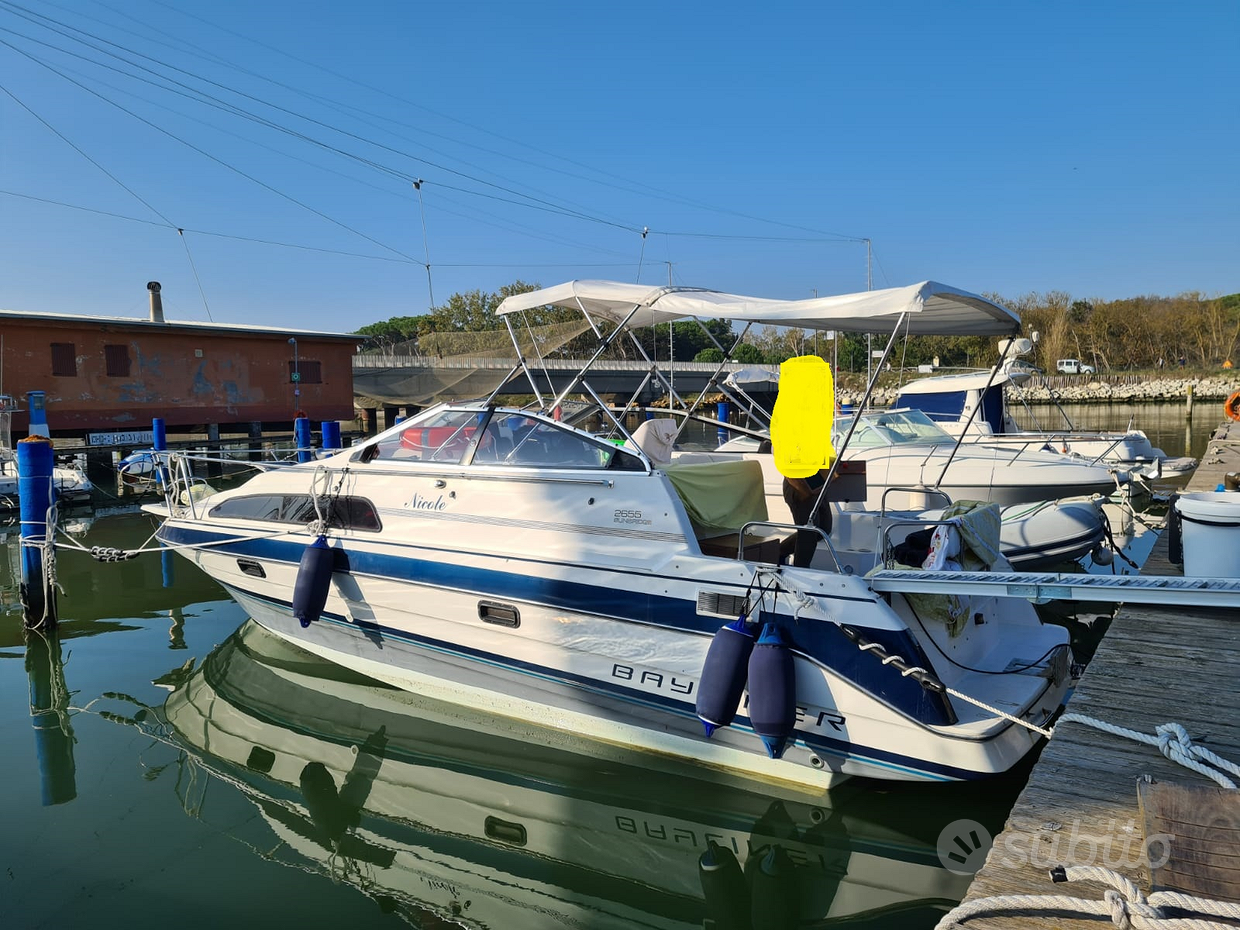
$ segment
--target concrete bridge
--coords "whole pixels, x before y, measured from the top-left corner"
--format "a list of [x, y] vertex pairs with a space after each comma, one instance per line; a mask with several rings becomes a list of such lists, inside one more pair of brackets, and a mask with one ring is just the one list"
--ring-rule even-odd
[[[458, 356], [441, 359], [433, 357], [400, 355], [356, 355], [353, 361], [354, 394], [371, 398], [382, 407], [420, 406], [440, 401], [467, 399], [488, 396], [502, 380], [501, 394], [534, 395], [524, 371], [506, 378], [515, 363], [513, 359], [476, 356]], [[590, 370], [587, 380], [599, 395], [615, 395], [627, 400], [641, 385], [651, 368], [650, 363], [600, 360]], [[718, 367], [717, 363], [678, 361], [672, 369], [666, 361], [658, 363], [664, 376], [673, 381], [677, 393], [695, 395], [703, 390]], [[540, 363], [535, 358], [528, 361], [541, 393], [560, 392], [588, 360], [553, 358]], [[652, 377], [639, 398], [640, 403], [653, 402], [667, 393], [661, 383]], [[724, 364], [724, 373], [750, 367], [739, 363]], [[778, 366], [761, 366], [775, 372]]]

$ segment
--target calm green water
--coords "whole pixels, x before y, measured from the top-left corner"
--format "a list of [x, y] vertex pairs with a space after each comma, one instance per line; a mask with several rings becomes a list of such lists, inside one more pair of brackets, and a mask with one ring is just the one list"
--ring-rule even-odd
[[[956, 819], [969, 818], [997, 833], [1028, 769], [980, 785], [904, 786], [853, 781], [825, 796], [809, 797], [753, 783], [721, 782], [701, 770], [652, 771], [641, 758], [436, 705], [344, 672], [265, 635], [219, 587], [184, 560], [152, 555], [106, 565], [72, 551], [59, 558], [62, 618], [56, 638], [25, 633], [17, 604], [16, 526], [9, 524], [0, 540], [0, 753], [5, 773], [0, 800], [0, 927], [127, 927], [140, 923], [184, 927], [308, 925], [525, 928], [701, 928], [708, 912], [697, 863], [709, 837], [741, 854], [781, 847], [788, 884], [753, 887], [769, 914], [793, 904], [800, 916], [773, 925], [928, 928], [967, 888], [968, 879], [941, 868], [936, 849], [939, 832]], [[137, 512], [64, 520], [86, 546], [137, 547], [152, 534], [155, 519]]]

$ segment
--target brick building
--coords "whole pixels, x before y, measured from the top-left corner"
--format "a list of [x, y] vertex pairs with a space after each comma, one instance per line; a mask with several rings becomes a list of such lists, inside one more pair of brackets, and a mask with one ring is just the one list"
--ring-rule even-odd
[[[0, 391], [24, 400], [25, 391], [45, 390], [47, 418], [52, 436], [84, 435], [88, 431], [149, 429], [153, 417], [163, 417], [170, 429], [256, 423], [288, 423], [298, 409], [314, 420], [351, 420], [354, 416], [352, 360], [362, 336], [294, 330], [262, 326], [165, 321], [157, 282], [150, 283], [151, 318], [140, 319], [0, 310]], [[14, 433], [24, 435], [28, 422], [24, 409], [13, 417]]]

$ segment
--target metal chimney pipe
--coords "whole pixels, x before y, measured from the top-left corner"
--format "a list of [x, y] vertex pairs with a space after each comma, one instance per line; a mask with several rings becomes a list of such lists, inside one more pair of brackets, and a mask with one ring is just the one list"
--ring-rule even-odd
[[154, 323], [165, 323], [162, 305], [162, 300], [160, 295], [161, 287], [160, 283], [156, 281], [152, 281], [147, 284], [150, 301], [150, 321]]

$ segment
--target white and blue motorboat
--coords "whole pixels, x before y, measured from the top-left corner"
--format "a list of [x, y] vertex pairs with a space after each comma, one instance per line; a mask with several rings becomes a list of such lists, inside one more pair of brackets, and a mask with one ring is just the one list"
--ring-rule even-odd
[[[1033, 449], [1063, 455], [1078, 463], [1111, 463], [1144, 470], [1152, 476], [1187, 474], [1196, 467], [1196, 460], [1190, 457], [1172, 457], [1152, 443], [1145, 432], [1130, 425], [1126, 430], [1087, 431], [1076, 428], [1057, 404], [1067, 428], [1023, 428], [1015, 421], [1007, 398], [1008, 392], [1020, 396], [1021, 385], [1032, 377], [1029, 371], [1004, 365], [999, 371], [964, 372], [920, 378], [900, 386], [894, 407], [920, 410], [939, 427], [954, 438], [963, 436], [967, 443], [1018, 450]], [[1038, 423], [1030, 407], [1028, 416]], [[1017, 340], [1018, 345], [1029, 340]]]
[[[560, 392], [523, 409], [488, 400], [429, 408], [357, 446], [312, 462], [263, 472], [239, 487], [200, 500], [180, 493], [189, 471], [176, 454], [164, 453], [172, 473], [158, 536], [217, 580], [268, 630], [341, 665], [420, 694], [649, 753], [819, 790], [848, 775], [905, 780], [973, 780], [1007, 770], [1029, 752], [1039, 737], [1010, 718], [1041, 726], [1057, 711], [1066, 693], [1071, 656], [1065, 629], [1041, 624], [1030, 603], [1019, 598], [964, 594], [968, 622], [951, 626], [926, 619], [899, 590], [879, 592], [855, 572], [780, 564], [795, 527], [770, 525], [761, 468], [756, 462], [674, 462], [641, 445], [589, 386], [589, 364]], [[574, 282], [505, 300], [502, 315], [549, 305], [577, 307], [591, 320], [617, 323], [600, 341], [604, 347], [637, 326], [683, 318], [715, 318], [862, 331], [1009, 334], [1019, 327], [1015, 314], [984, 298], [936, 284], [807, 301], [770, 301], [699, 290], [597, 282]], [[595, 403], [566, 415], [570, 394]]]

